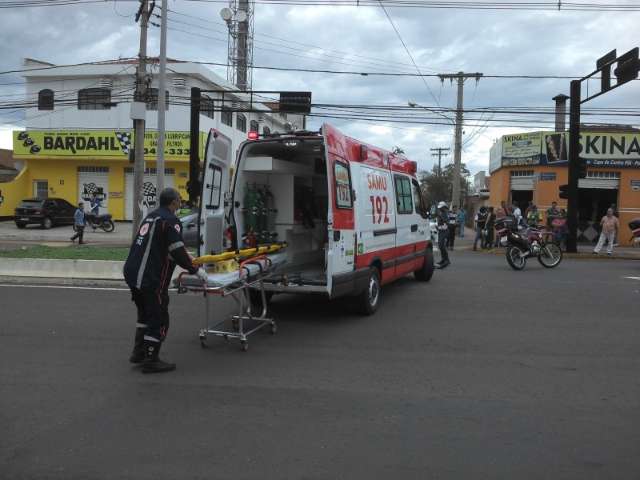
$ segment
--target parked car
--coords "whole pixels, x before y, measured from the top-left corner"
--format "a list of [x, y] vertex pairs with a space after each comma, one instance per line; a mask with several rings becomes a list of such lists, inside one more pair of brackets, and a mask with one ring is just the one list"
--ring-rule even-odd
[[15, 223], [18, 228], [24, 228], [29, 224], [38, 224], [43, 228], [48, 229], [55, 225], [73, 225], [76, 207], [64, 199], [58, 198], [52, 198], [42, 199], [33, 198], [23, 200], [15, 210]]
[[197, 230], [198, 215], [197, 211], [193, 211], [193, 210], [187, 213], [183, 213], [179, 215], [179, 219], [181, 223], [182, 227], [182, 231], [184, 242], [187, 247], [198, 247], [198, 228]]

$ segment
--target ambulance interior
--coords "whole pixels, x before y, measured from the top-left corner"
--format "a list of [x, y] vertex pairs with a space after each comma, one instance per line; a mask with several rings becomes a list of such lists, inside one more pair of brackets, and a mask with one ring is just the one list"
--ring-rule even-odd
[[[282, 273], [290, 284], [322, 286], [327, 284], [326, 260], [328, 202], [327, 168], [322, 138], [294, 138], [288, 137], [266, 142], [258, 142], [246, 145], [238, 162], [234, 190], [233, 207], [233, 222], [236, 227], [238, 246], [240, 248], [275, 242], [287, 242], [286, 255], [286, 265]], [[278, 275], [274, 281], [279, 282], [284, 278]]]

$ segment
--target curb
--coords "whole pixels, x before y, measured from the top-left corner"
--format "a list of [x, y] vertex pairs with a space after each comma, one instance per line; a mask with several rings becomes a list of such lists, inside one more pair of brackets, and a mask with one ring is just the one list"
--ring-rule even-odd
[[61, 259], [3, 258], [0, 262], [0, 276], [13, 277], [35, 277], [58, 278], [71, 278], [105, 280], [122, 280], [124, 262], [120, 261]]
[[[567, 258], [589, 260], [640, 260], [640, 255], [616, 254], [612, 256], [602, 255], [594, 255], [590, 252], [580, 253], [571, 253], [563, 252], [563, 258]], [[505, 251], [496, 249], [491, 249], [487, 250], [478, 250], [476, 251], [483, 254], [492, 255], [503, 255]]]
[[[7, 258], [0, 258], [0, 278], [22, 278], [55, 279], [59, 281], [63, 279], [70, 280], [78, 279], [79, 280], [112, 281], [124, 282], [123, 273], [124, 261], [90, 260], [68, 259]], [[174, 272], [174, 278], [183, 270], [177, 266]]]

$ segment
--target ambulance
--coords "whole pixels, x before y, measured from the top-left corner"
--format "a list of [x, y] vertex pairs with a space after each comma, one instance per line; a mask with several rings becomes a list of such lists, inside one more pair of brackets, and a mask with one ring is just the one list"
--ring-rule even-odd
[[351, 296], [363, 314], [373, 314], [381, 302], [381, 286], [410, 274], [420, 281], [429, 281], [433, 275], [434, 263], [428, 208], [424, 203], [416, 176], [417, 164], [406, 158], [348, 137], [329, 124], [324, 124], [319, 132], [299, 132], [259, 138], [256, 132], [250, 132], [248, 140], [242, 143], [234, 155], [231, 139], [215, 129], [210, 131], [206, 145], [198, 233], [200, 242], [198, 255], [209, 255], [267, 244], [286, 242], [284, 266], [266, 281], [264, 289], [270, 293], [319, 293], [332, 298]]

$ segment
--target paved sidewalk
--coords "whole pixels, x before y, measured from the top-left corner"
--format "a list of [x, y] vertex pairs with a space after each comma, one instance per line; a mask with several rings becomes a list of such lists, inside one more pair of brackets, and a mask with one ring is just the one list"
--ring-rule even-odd
[[[593, 250], [596, 244], [578, 244], [578, 253], [568, 253], [563, 251], [563, 255], [569, 258], [582, 258], [605, 259], [627, 259], [640, 260], [640, 248], [636, 247], [614, 247], [612, 256], [606, 255], [606, 247], [603, 248], [599, 255], [593, 255]], [[460, 245], [460, 249], [472, 249], [473, 240], [475, 233], [472, 229], [466, 229], [464, 233], [469, 232], [464, 239], [456, 238], [456, 246]], [[484, 253], [503, 254], [505, 250], [501, 247], [485, 250], [478, 250], [479, 253]]]

